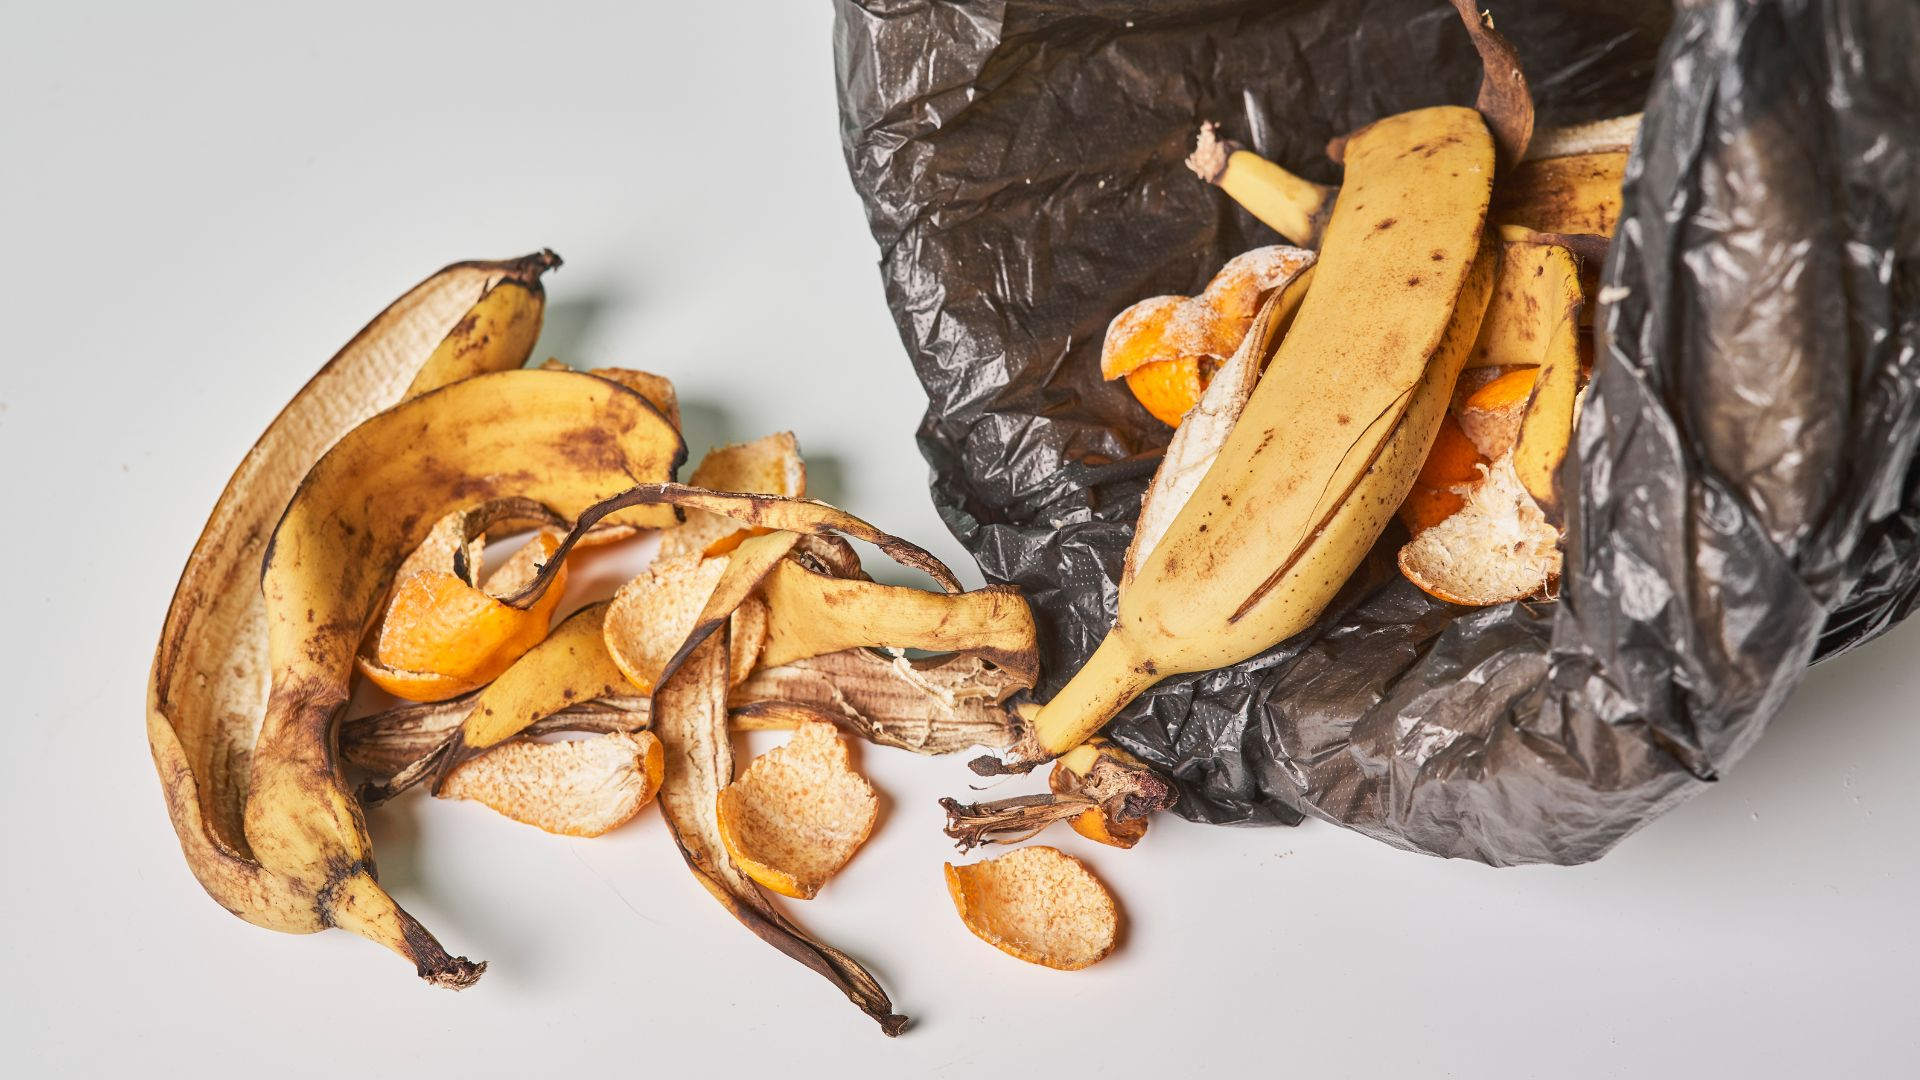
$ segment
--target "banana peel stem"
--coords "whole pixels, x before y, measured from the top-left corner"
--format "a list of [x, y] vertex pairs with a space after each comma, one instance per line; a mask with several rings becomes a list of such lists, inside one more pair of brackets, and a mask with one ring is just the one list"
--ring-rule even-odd
[[476, 983], [487, 965], [449, 954], [425, 927], [406, 912], [380, 887], [368, 870], [358, 869], [340, 881], [322, 896], [319, 903], [329, 923], [383, 945], [415, 964], [417, 975], [435, 986], [460, 991]]
[[1116, 627], [1062, 690], [1036, 713], [1004, 760], [985, 756], [970, 763], [970, 768], [979, 775], [1022, 774], [1075, 748], [1097, 732], [1144, 691], [1175, 672], [1160, 670], [1153, 660], [1136, 655]]

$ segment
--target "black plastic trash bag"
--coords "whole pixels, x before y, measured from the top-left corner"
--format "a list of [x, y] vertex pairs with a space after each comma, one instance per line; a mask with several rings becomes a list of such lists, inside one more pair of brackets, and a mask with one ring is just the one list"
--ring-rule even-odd
[[[1693, 4], [1487, 1], [1526, 63], [1544, 126], [1646, 110], [1599, 309], [1598, 361], [1568, 467], [1578, 471], [1561, 601], [1467, 611], [1428, 598], [1393, 571], [1397, 525], [1315, 628], [1234, 668], [1168, 680], [1125, 710], [1109, 733], [1179, 781], [1183, 814], [1222, 823], [1292, 822], [1309, 813], [1403, 847], [1500, 864], [1589, 861], [1715, 778], [1757, 739], [1811, 662], [1868, 640], [1910, 613], [1920, 582], [1920, 6], [1909, 0], [1724, 0]], [[1196, 292], [1227, 257], [1276, 238], [1181, 166], [1201, 118], [1315, 180], [1335, 181], [1325, 141], [1393, 111], [1474, 100], [1480, 62], [1450, 5], [1410, 0], [969, 3], [839, 0], [836, 45], [846, 154], [882, 252], [887, 299], [931, 403], [920, 433], [938, 507], [990, 579], [1022, 586], [1041, 621], [1050, 696], [1108, 629], [1124, 550], [1154, 456], [1169, 434], [1098, 373], [1100, 339], [1113, 314], [1146, 295]]]

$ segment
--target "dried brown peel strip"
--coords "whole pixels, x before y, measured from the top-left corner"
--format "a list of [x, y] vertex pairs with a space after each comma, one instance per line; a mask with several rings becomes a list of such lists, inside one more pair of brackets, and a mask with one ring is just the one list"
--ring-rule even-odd
[[1055, 794], [1026, 795], [968, 804], [946, 796], [938, 802], [947, 814], [947, 822], [943, 830], [962, 854], [982, 844], [1016, 844], [1033, 837], [1055, 822], [1076, 820], [1084, 813], [1099, 814], [1096, 804], [1089, 797]]
[[812, 572], [794, 561], [784, 561], [768, 572], [761, 590], [772, 617], [762, 662], [769, 667], [861, 646], [919, 649], [981, 656], [1032, 686], [1038, 675], [1037, 633], [1029, 605], [1018, 589], [994, 585], [972, 592], [944, 594], [865, 581], [834, 578]]
[[[1492, 13], [1480, 11], [1478, 0], [1451, 0], [1482, 60], [1482, 78], [1475, 103], [1495, 141], [1500, 167], [1504, 173], [1530, 157], [1536, 111], [1517, 51], [1495, 28]], [[1353, 135], [1332, 138], [1326, 148], [1327, 157], [1336, 163], [1344, 163], [1346, 145]], [[1597, 137], [1611, 138], [1612, 128], [1607, 128], [1608, 135], [1601, 136], [1602, 125], [1595, 124], [1590, 132], [1566, 128], [1570, 141], [1587, 142]], [[1629, 119], [1637, 130], [1637, 116]]]
[[303, 892], [317, 924], [350, 928], [414, 960], [422, 975], [437, 982], [470, 983], [472, 966], [449, 956], [375, 884], [363, 813], [337, 762], [336, 724], [346, 706], [358, 643], [399, 565], [438, 519], [464, 505], [515, 494], [535, 499], [563, 516], [575, 516], [638, 476], [671, 474], [683, 452], [678, 434], [639, 394], [589, 376], [524, 370], [477, 376], [404, 403], [365, 422], [342, 438], [308, 473], [287, 505], [265, 554], [261, 578], [268, 628], [271, 689], [257, 744], [244, 816], [245, 835], [259, 863]]
[[918, 659], [888, 657], [866, 649], [852, 649], [776, 667], [761, 667], [732, 692], [736, 716], [763, 714], [785, 705], [803, 705], [832, 713], [841, 725], [870, 742], [928, 755], [953, 753], [977, 746], [998, 749], [1011, 744], [1013, 723], [1002, 703], [1025, 685], [1016, 677], [975, 657], [953, 655]]
[[728, 857], [718, 824], [718, 795], [734, 776], [727, 712], [727, 646], [725, 633], [709, 636], [661, 686], [653, 697], [654, 730], [664, 744], [669, 764], [659, 797], [662, 812], [690, 869], [715, 898], [759, 937], [836, 985], [889, 1036], [899, 1034], [908, 1018], [894, 1013], [890, 1000], [873, 976], [848, 956], [816, 940], [787, 920]]
[[[792, 432], [779, 432], [753, 441], [716, 448], [707, 452], [688, 480], [691, 486], [719, 491], [748, 492], [798, 498], [806, 494], [807, 470]], [[748, 532], [728, 517], [698, 510], [687, 511], [685, 522], [662, 537], [661, 557], [726, 554]]]
[[847, 747], [831, 722], [808, 721], [797, 725], [789, 742], [755, 758], [737, 780], [725, 787], [718, 796], [717, 821], [726, 852], [747, 876], [774, 892], [796, 899], [812, 899], [829, 879], [839, 872], [868, 838], [878, 816], [878, 798], [868, 781], [853, 769]]
[[1480, 12], [1479, 0], [1452, 0], [1482, 59], [1483, 71], [1475, 105], [1494, 137], [1502, 169], [1511, 169], [1526, 158], [1535, 123], [1534, 105], [1518, 54], [1509, 41], [1495, 29], [1492, 12]]
[[[564, 560], [573, 545], [606, 516], [633, 506], [665, 506], [702, 510], [722, 515], [742, 524], [812, 535], [841, 534], [873, 545], [900, 564], [924, 572], [947, 592], [956, 593], [963, 591], [952, 571], [925, 549], [879, 530], [863, 520], [827, 504], [811, 500], [754, 494], [711, 491], [675, 483], [642, 483], [581, 513], [568, 537], [554, 557], [556, 563]], [[525, 607], [546, 585], [538, 578], [524, 591], [503, 601]]]
[[[439, 748], [471, 712], [476, 693], [442, 702], [409, 704], [344, 722], [341, 731], [341, 761], [368, 776], [377, 795], [391, 797], [386, 785]], [[634, 733], [650, 729], [649, 703], [647, 698], [611, 697], [567, 706], [528, 725], [522, 734], [530, 738], [552, 735]]]
[[1108, 956], [1118, 940], [1119, 911], [1110, 893], [1079, 860], [1048, 846], [1020, 848], [999, 857], [962, 866], [944, 865], [949, 892], [964, 924], [977, 936], [1016, 958], [1060, 970], [1080, 970]]
[[[243, 820], [257, 724], [265, 699], [269, 668], [266, 604], [257, 584], [261, 561], [276, 522], [309, 468], [334, 442], [360, 422], [404, 398], [417, 378], [423, 390], [453, 377], [443, 368], [423, 372], [423, 362], [452, 334], [478, 301], [508, 279], [522, 284], [527, 302], [544, 304], [538, 277], [560, 261], [548, 251], [517, 260], [459, 263], [441, 270], [396, 300], [343, 347], [283, 409], [240, 463], [218, 500], [183, 569], [156, 648], [148, 689], [147, 734], [171, 818], [190, 869], [215, 901], [249, 922], [288, 932], [315, 932], [330, 924], [307, 881], [262, 867], [246, 838]], [[480, 969], [419, 944], [421, 974], [453, 986], [472, 981]], [[502, 348], [467, 355], [465, 372], [519, 367], [527, 359]], [[368, 875], [339, 890], [341, 900], [375, 889]]]
[[557, 742], [511, 741], [452, 770], [441, 790], [442, 798], [474, 800], [509, 818], [562, 836], [597, 837], [631, 820], [656, 794], [664, 775], [664, 756], [659, 739], [648, 731], [616, 733]]
[[963, 852], [980, 844], [1012, 844], [1035, 835], [1054, 821], [1067, 820], [1080, 835], [1112, 847], [1131, 848], [1145, 835], [1151, 814], [1171, 807], [1176, 800], [1176, 790], [1149, 766], [1104, 738], [1094, 738], [1057, 759], [1048, 779], [1051, 794], [1024, 796], [969, 805], [948, 798], [940, 801], [949, 818], [944, 830]]

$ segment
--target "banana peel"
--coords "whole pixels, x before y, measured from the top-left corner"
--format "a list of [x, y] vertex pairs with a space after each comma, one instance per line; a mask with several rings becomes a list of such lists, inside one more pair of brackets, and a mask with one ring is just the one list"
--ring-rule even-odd
[[[534, 499], [568, 518], [645, 476], [669, 476], [685, 453], [678, 435], [640, 395], [586, 375], [509, 370], [467, 379], [404, 403], [356, 427], [314, 465], [288, 504], [265, 553], [261, 582], [267, 614], [271, 689], [255, 751], [243, 824], [248, 845], [261, 866], [303, 894], [316, 921], [355, 930], [414, 960], [423, 978], [456, 983], [471, 980], [471, 965], [455, 962], [373, 882], [370, 846], [360, 804], [343, 782], [336, 758], [334, 728], [348, 700], [357, 646], [399, 564], [438, 519], [466, 504], [511, 495]], [[537, 580], [551, 583], [559, 569], [549, 563]], [[516, 463], [509, 473], [496, 468], [500, 460]]]
[[865, 645], [978, 655], [1030, 686], [1038, 677], [1037, 629], [1025, 597], [1013, 587], [991, 586], [967, 592], [942, 593], [827, 576], [785, 558], [772, 567], [759, 587], [769, 609], [769, 627], [761, 662], [772, 667]]
[[1120, 597], [1116, 624], [1082, 670], [1038, 714], [1008, 760], [976, 759], [976, 772], [1025, 771], [1082, 743], [1143, 690], [1171, 674], [1229, 666], [1310, 626], [1371, 546], [1413, 485], [1478, 330], [1497, 267], [1498, 247], [1482, 240], [1494, 169], [1492, 140], [1478, 112], [1441, 106], [1390, 117], [1358, 132], [1348, 143], [1348, 177], [1329, 221], [1312, 287], [1217, 458]]
[[[334, 442], [363, 421], [409, 395], [454, 377], [437, 373], [420, 380], [424, 363], [470, 313], [475, 303], [505, 280], [527, 284], [526, 295], [544, 300], [533, 286], [559, 259], [545, 251], [513, 261], [455, 263], [432, 275], [387, 307], [326, 363], [263, 433], [228, 481], [186, 563], [165, 619], [149, 676], [146, 731], [166, 803], [189, 867], [210, 896], [241, 918], [277, 930], [309, 934], [330, 924], [308, 883], [263, 866], [248, 841], [243, 822], [256, 723], [263, 709], [269, 670], [267, 605], [255, 584], [275, 523], [309, 469]], [[405, 944], [402, 924], [381, 897], [370, 896], [361, 920], [414, 954], [422, 975], [446, 986], [464, 986], [478, 976], [481, 966], [447, 955], [416, 925], [416, 943]], [[488, 349], [463, 361], [475, 367], [516, 368], [526, 360], [503, 349]], [[345, 879], [334, 903], [349, 903], [377, 890], [368, 873]]]

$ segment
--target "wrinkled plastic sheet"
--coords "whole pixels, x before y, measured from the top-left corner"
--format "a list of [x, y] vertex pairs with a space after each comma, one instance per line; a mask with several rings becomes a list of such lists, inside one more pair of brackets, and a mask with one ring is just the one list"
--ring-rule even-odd
[[[1920, 7], [1909, 0], [1730, 0], [1693, 4], [1488, 1], [1526, 62], [1544, 126], [1646, 110], [1598, 312], [1596, 369], [1567, 468], [1575, 471], [1562, 599], [1470, 611], [1431, 600], [1393, 572], [1396, 526], [1314, 628], [1234, 668], [1167, 680], [1117, 717], [1109, 733], [1178, 780], [1182, 814], [1219, 823], [1291, 823], [1311, 814], [1406, 848], [1498, 864], [1590, 861], [1721, 774], [1761, 735], [1812, 661], [1851, 649], [1907, 616], [1920, 590], [1920, 119]], [[989, 579], [1023, 587], [1041, 621], [1048, 697], [1109, 628], [1121, 563], [1146, 480], [1169, 433], [1097, 373], [1101, 336], [1114, 313], [1146, 295], [1195, 292], [1228, 256], [1277, 238], [1181, 166], [1200, 118], [1318, 181], [1338, 181], [1322, 150], [1329, 137], [1409, 107], [1473, 101], [1479, 61], [1448, 4], [1401, 1], [970, 3], [839, 0], [835, 38], [845, 152], [881, 252], [887, 300], [930, 402], [920, 434], [938, 508]]]

